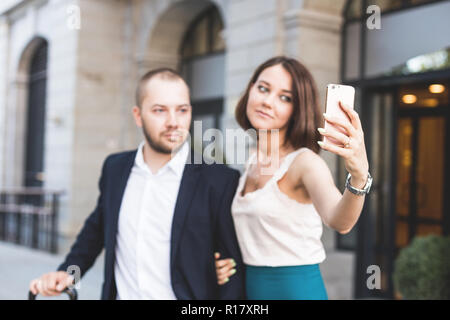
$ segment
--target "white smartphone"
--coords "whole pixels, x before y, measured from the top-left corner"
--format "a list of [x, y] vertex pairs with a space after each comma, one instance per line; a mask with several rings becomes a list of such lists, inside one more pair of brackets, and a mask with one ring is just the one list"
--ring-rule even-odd
[[[351, 123], [349, 118], [339, 105], [339, 101], [353, 109], [354, 107], [355, 90], [352, 86], [337, 84], [328, 84], [326, 92], [326, 113], [331, 116], [340, 118], [349, 123]], [[335, 129], [341, 132], [345, 133], [346, 131], [340, 126], [336, 126], [329, 123], [325, 121], [324, 129], [327, 130], [332, 126], [331, 130]], [[332, 138], [324, 136], [323, 142], [329, 142], [342, 147], [342, 143]]]

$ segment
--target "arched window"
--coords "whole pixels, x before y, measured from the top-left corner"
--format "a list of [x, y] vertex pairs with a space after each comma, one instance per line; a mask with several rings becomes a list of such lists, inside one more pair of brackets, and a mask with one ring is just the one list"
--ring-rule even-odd
[[[205, 131], [212, 128], [220, 129], [221, 125], [221, 119], [223, 112], [225, 80], [225, 42], [222, 36], [222, 32], [224, 28], [224, 24], [217, 6], [211, 6], [197, 16], [187, 29], [180, 49], [181, 61], [181, 73], [186, 80], [191, 90], [191, 103], [193, 107], [193, 125], [191, 128], [191, 134], [195, 150], [201, 150], [206, 147], [201, 140], [195, 138], [200, 136], [198, 134], [192, 134], [196, 124], [194, 121], [201, 121], [202, 129], [202, 136]], [[223, 154], [214, 154], [213, 157], [217, 160], [223, 160]], [[221, 147], [216, 145], [216, 152], [221, 153], [223, 152], [217, 149]]]
[[196, 57], [225, 51], [225, 43], [222, 37], [221, 33], [224, 27], [219, 11], [215, 6], [212, 6], [197, 17], [188, 29], [185, 35], [181, 50], [182, 59]]
[[47, 65], [47, 61], [48, 45], [46, 41], [42, 41], [35, 51], [31, 59], [31, 63], [29, 71], [28, 84], [28, 101], [26, 127], [26, 140], [25, 169], [24, 186], [28, 187], [35, 186], [42, 186], [43, 179], [44, 159], [44, 143], [46, 104]]

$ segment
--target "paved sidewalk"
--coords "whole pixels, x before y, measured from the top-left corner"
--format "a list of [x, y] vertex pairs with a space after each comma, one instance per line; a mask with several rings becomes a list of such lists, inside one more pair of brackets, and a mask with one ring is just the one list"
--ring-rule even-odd
[[[65, 254], [55, 255], [8, 243], [0, 242], [0, 300], [18, 300], [27, 299], [28, 287], [30, 281], [44, 273], [55, 270], [64, 259]], [[327, 291], [330, 300], [341, 299], [352, 299], [352, 289], [354, 258], [353, 254], [338, 252], [330, 250], [327, 254], [327, 258], [320, 266]], [[80, 300], [98, 300], [100, 296], [103, 279], [103, 269], [104, 257], [102, 253], [99, 257], [94, 265], [86, 274], [81, 281], [81, 287], [78, 291]], [[52, 299], [67, 299], [67, 295], [62, 295], [64, 296], [51, 298]]]
[[320, 268], [327, 292], [329, 300], [353, 300], [354, 263], [355, 255], [352, 253], [327, 249], [325, 261], [320, 264]]
[[[63, 261], [65, 254], [56, 255], [4, 242], [0, 242], [0, 300], [22, 300], [27, 299], [29, 282], [43, 274], [55, 270]], [[101, 287], [103, 280], [103, 253], [97, 260], [93, 267], [88, 271], [81, 281], [81, 286], [78, 290], [78, 299], [83, 300], [96, 300], [100, 299]], [[64, 296], [51, 298], [62, 300], [68, 299], [67, 295], [62, 295]], [[39, 297], [37, 299], [49, 299], [49, 298]]]

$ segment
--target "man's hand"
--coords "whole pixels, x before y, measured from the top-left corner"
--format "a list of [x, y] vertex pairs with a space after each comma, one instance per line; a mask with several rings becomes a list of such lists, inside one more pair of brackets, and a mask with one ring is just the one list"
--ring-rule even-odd
[[68, 286], [73, 284], [74, 280], [73, 276], [63, 271], [59, 271], [57, 272], [52, 272], [42, 275], [40, 278], [32, 280], [30, 283], [29, 290], [35, 295], [40, 294], [44, 296], [56, 296], [61, 294]]

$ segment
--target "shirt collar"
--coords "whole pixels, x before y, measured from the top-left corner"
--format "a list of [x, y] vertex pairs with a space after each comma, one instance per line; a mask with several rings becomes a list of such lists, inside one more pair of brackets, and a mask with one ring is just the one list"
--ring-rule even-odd
[[[180, 178], [183, 177], [182, 176], [189, 152], [189, 145], [186, 141], [176, 153], [172, 159], [162, 167], [158, 171], [155, 175], [167, 169], [168, 168]], [[145, 140], [140, 143], [138, 148], [137, 153], [135, 160], [135, 165], [141, 169], [145, 170], [152, 174], [153, 174], [146, 163], [145, 164], [143, 153], [143, 149], [145, 144]]]

